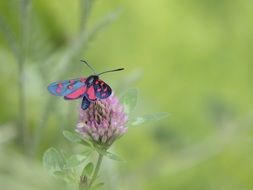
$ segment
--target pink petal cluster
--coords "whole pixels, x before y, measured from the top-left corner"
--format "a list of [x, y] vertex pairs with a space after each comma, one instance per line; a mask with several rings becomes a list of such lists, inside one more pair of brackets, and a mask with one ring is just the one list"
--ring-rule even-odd
[[80, 109], [79, 120], [77, 126], [76, 131], [93, 142], [94, 143], [108, 147], [117, 139], [125, 133], [127, 129], [124, 125], [125, 125], [128, 119], [126, 113], [125, 115], [123, 107], [120, 103], [117, 97], [113, 93], [111, 96], [105, 99], [92, 102], [88, 109], [84, 110]]

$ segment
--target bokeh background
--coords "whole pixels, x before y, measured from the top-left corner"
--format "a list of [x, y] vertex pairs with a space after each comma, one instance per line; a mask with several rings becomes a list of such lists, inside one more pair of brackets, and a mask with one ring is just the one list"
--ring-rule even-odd
[[[49, 176], [42, 167], [42, 156], [44, 151], [51, 146], [73, 152], [73, 145], [66, 141], [61, 133], [63, 129], [74, 130], [77, 121], [79, 101], [72, 102], [53, 97], [47, 91], [46, 86], [53, 81], [90, 75], [90, 70], [78, 61], [82, 58], [86, 59], [99, 71], [122, 67], [126, 68], [125, 72], [107, 74], [102, 77], [119, 94], [130, 88], [138, 88], [138, 103], [133, 115], [139, 115], [160, 112], [167, 112], [171, 115], [165, 119], [129, 128], [128, 133], [113, 146], [112, 150], [122, 156], [128, 162], [120, 163], [105, 159], [101, 170], [100, 179], [106, 182], [104, 189], [135, 190], [171, 189], [176, 190], [244, 190], [253, 189], [253, 150], [252, 112], [253, 82], [253, 22], [253, 2], [249, 0], [160, 0], [156, 1], [76, 0], [1, 0], [0, 5], [0, 132], [0, 189], [11, 190], [20, 189], [69, 189], [64, 183]], [[86, 3], [92, 3], [91, 7]]]

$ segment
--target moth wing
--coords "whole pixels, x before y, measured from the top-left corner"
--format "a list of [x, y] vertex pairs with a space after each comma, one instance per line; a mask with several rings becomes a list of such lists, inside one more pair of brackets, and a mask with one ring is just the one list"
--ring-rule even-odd
[[69, 94], [65, 96], [64, 95], [64, 99], [68, 100], [72, 100], [77, 99], [84, 96], [85, 93], [87, 88], [86, 87], [84, 84], [83, 86], [82, 86]]
[[93, 85], [89, 87], [88, 87], [86, 92], [85, 95], [88, 99], [88, 100], [92, 101], [96, 101], [97, 97], [96, 96], [95, 90]]
[[95, 81], [93, 86], [94, 86], [95, 93], [96, 97], [100, 99], [104, 99], [110, 96], [112, 92], [112, 90], [109, 85], [105, 83], [105, 82], [101, 80], [96, 80], [98, 81]]
[[82, 102], [81, 107], [84, 111], [85, 110], [90, 106], [90, 101], [84, 96]]
[[47, 88], [50, 93], [56, 96], [66, 96], [74, 92], [80, 88], [83, 88], [81, 87], [85, 86], [85, 79], [81, 78], [77, 78], [79, 79], [73, 79], [61, 81], [54, 82], [50, 84], [49, 84]]

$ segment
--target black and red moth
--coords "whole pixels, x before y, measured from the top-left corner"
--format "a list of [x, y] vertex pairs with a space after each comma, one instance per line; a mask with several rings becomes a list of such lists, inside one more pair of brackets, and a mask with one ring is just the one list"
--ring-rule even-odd
[[121, 68], [107, 71], [96, 74], [95, 70], [85, 61], [81, 60], [83, 62], [95, 73], [86, 78], [81, 77], [76, 79], [65, 80], [61, 81], [54, 82], [48, 85], [48, 89], [50, 93], [56, 96], [63, 96], [65, 100], [74, 100], [79, 98], [83, 98], [82, 101], [81, 108], [84, 110], [88, 108], [91, 102], [93, 102], [97, 100], [98, 99], [103, 99], [107, 98], [111, 95], [112, 91], [109, 85], [107, 84], [103, 81], [99, 79], [99, 76], [105, 73], [119, 71], [124, 69], [125, 68]]

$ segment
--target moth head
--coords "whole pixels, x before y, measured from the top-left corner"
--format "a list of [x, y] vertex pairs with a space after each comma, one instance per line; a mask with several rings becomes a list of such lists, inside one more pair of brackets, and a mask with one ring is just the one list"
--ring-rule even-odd
[[92, 84], [100, 78], [96, 75], [92, 75], [87, 78], [85, 84], [86, 82], [87, 87], [92, 86], [90, 85], [94, 85]]

